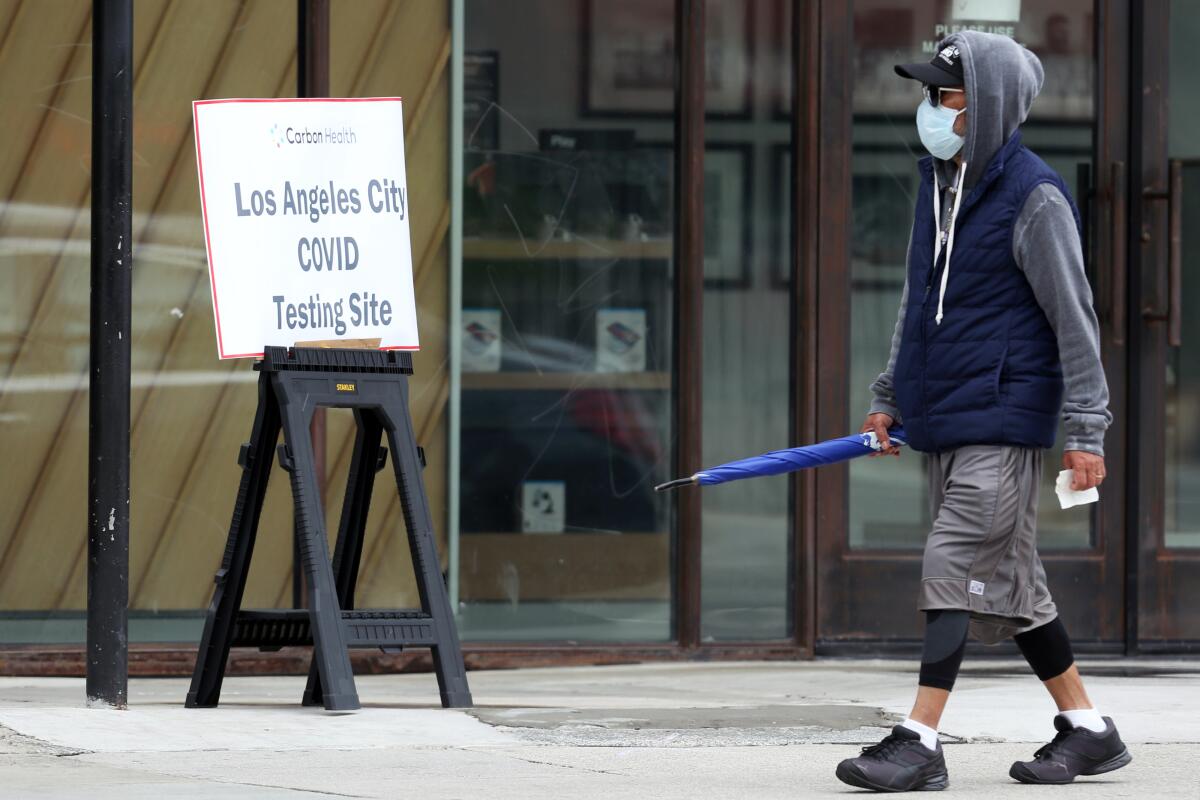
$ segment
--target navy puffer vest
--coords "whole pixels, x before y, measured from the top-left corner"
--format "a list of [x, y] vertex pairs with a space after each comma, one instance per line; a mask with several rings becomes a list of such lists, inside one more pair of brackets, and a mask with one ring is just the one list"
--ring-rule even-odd
[[1048, 448], [1053, 446], [1062, 405], [1063, 384], [1056, 337], [1029, 284], [1013, 256], [1014, 225], [1030, 192], [1043, 182], [1055, 185], [1071, 203], [1078, 228], [1080, 218], [1065, 184], [1053, 169], [1022, 145], [1016, 132], [993, 158], [974, 189], [963, 200], [955, 226], [955, 239], [941, 325], [935, 323], [945, 248], [934, 266], [933, 159], [920, 161], [922, 180], [918, 196], [907, 275], [909, 291], [902, 341], [894, 372], [896, 397], [910, 446], [922, 452], [943, 452], [974, 443]]

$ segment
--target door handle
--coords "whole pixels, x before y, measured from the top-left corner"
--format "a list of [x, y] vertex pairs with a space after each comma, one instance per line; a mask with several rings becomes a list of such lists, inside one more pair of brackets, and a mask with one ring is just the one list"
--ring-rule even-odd
[[1084, 161], [1077, 164], [1076, 175], [1076, 200], [1080, 214], [1082, 247], [1085, 269], [1089, 281], [1093, 286], [1097, 285], [1095, 270], [1092, 258], [1093, 249], [1091, 239], [1093, 224], [1091, 217], [1095, 192], [1092, 182], [1092, 165], [1090, 161]]
[[1110, 166], [1110, 225], [1109, 316], [1112, 327], [1112, 340], [1115, 345], [1123, 345], [1125, 337], [1126, 291], [1127, 278], [1126, 263], [1127, 230], [1126, 197], [1126, 166], [1124, 161], [1113, 161]]
[[1168, 257], [1168, 328], [1169, 346], [1179, 348], [1182, 344], [1181, 326], [1182, 268], [1182, 161], [1174, 159], [1169, 162]]
[[1182, 210], [1183, 162], [1177, 158], [1168, 161], [1168, 191], [1147, 191], [1142, 194], [1147, 199], [1167, 200], [1168, 206], [1167, 259], [1167, 308], [1165, 314], [1148, 307], [1143, 312], [1144, 319], [1151, 321], [1167, 321], [1168, 346], [1179, 348], [1182, 344], [1181, 326], [1182, 306]]

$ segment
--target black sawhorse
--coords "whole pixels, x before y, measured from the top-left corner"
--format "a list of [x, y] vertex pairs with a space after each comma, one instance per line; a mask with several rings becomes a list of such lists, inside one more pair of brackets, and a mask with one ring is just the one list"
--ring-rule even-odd
[[[216, 707], [231, 646], [272, 648], [313, 645], [313, 659], [303, 703], [333, 710], [360, 709], [347, 647], [378, 647], [389, 651], [411, 646], [430, 647], [444, 707], [468, 707], [472, 705], [460, 644], [437, 557], [433, 528], [421, 472], [423, 459], [415, 441], [408, 403], [408, 377], [412, 372], [411, 354], [400, 352], [265, 347], [264, 358], [254, 366], [260, 372], [258, 405], [250, 441], [242, 446], [238, 462], [243, 469], [227, 544], [208, 611], [186, 707]], [[421, 605], [419, 610], [354, 610], [354, 594], [375, 474], [383, 467], [388, 452], [380, 445], [383, 431], [388, 437]], [[278, 449], [281, 465], [290, 475], [294, 505], [294, 535], [298, 537], [308, 596], [308, 609], [240, 610], [260, 516], [281, 427], [285, 441]], [[309, 431], [312, 414], [316, 407], [352, 407], [358, 427], [334, 556], [331, 565]]]

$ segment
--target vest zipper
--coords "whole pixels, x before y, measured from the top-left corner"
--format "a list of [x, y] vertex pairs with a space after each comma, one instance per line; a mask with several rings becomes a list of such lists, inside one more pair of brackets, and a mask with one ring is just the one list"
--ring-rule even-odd
[[932, 288], [933, 283], [938, 273], [938, 266], [945, 254], [944, 250], [939, 255], [938, 262], [931, 266], [927, 273], [919, 317], [921, 344], [920, 350], [922, 359], [921, 380], [922, 411], [927, 435], [934, 447], [934, 452], [938, 451], [937, 442], [929, 421], [929, 400], [926, 388], [926, 378], [928, 367], [927, 326], [927, 304]]

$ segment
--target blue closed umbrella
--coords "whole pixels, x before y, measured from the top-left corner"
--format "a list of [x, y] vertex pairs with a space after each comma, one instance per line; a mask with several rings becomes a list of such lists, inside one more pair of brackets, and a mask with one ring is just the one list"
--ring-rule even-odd
[[[781, 474], [807, 468], [836, 463], [867, 455], [882, 449], [873, 432], [864, 432], [805, 446], [769, 452], [761, 455], [735, 461], [701, 471], [690, 477], [674, 480], [654, 487], [659, 492], [694, 484], [711, 485], [755, 477]], [[905, 435], [902, 427], [896, 425], [887, 432], [892, 445], [905, 445]]]

